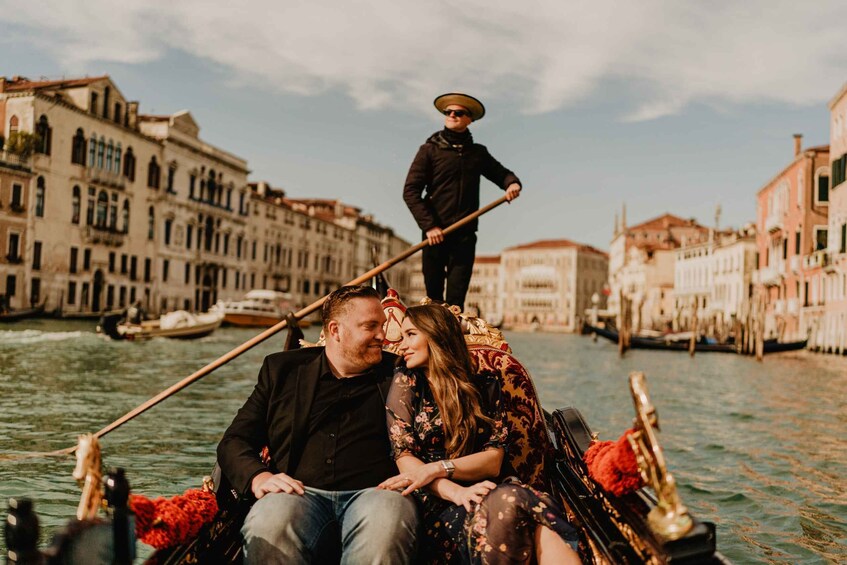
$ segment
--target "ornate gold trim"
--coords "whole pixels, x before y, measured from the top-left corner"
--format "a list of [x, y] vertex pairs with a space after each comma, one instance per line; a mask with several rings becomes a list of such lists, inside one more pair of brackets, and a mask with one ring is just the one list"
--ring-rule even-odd
[[641, 475], [646, 484], [654, 490], [657, 498], [657, 505], [648, 515], [648, 522], [654, 533], [665, 541], [669, 541], [681, 538], [693, 528], [693, 522], [686, 507], [682, 503], [677, 490], [674, 477], [667, 469], [662, 449], [654, 432], [659, 430], [658, 414], [649, 397], [645, 375], [641, 372], [632, 372], [629, 377], [630, 388], [635, 408], [634, 433], [628, 436], [629, 443], [635, 453]]

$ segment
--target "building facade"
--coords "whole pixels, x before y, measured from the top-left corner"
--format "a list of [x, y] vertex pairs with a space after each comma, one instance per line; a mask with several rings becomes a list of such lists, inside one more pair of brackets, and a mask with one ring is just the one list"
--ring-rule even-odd
[[[31, 186], [32, 172], [29, 158], [2, 151], [0, 155], [0, 243], [2, 247], [0, 254], [0, 312], [9, 309], [22, 309], [40, 304], [39, 282], [33, 283], [32, 273], [40, 270], [42, 249], [40, 242], [37, 250], [28, 245], [27, 228], [31, 197]], [[35, 255], [37, 269], [26, 270], [24, 263], [24, 257]]]
[[497, 324], [503, 321], [503, 303], [501, 291], [501, 256], [481, 255], [476, 257], [472, 272], [472, 276], [466, 299], [466, 310], [471, 313], [484, 319], [490, 323]]
[[500, 271], [500, 291], [502, 295], [503, 326], [512, 329], [535, 329], [570, 332], [579, 331], [586, 320], [586, 312], [592, 308], [591, 295], [601, 294], [606, 280], [609, 259], [606, 253], [590, 246], [563, 239], [539, 241], [505, 249], [501, 254]]
[[809, 277], [808, 310], [814, 310], [815, 316], [808, 316], [804, 325], [808, 330], [811, 348], [827, 352], [847, 353], [847, 190], [844, 185], [847, 178], [847, 84], [845, 84], [829, 103], [830, 117], [830, 162], [831, 184], [828, 221], [828, 237], [826, 249], [817, 252], [815, 257], [808, 257], [808, 267], [816, 267], [814, 275]]
[[828, 243], [829, 173], [829, 146], [824, 146], [801, 149], [802, 136], [794, 135], [794, 159], [757, 193], [757, 233], [758, 269], [753, 280], [766, 297], [765, 336], [792, 340], [805, 338], [810, 324], [820, 317], [822, 304], [812, 300], [815, 286], [820, 285], [823, 276], [821, 269]]
[[[204, 310], [219, 300], [237, 299], [253, 287], [290, 291], [301, 306], [310, 303], [358, 275], [358, 258], [375, 243], [379, 254], [390, 254], [409, 245], [391, 231], [353, 207], [334, 201], [332, 214], [320, 206], [304, 206], [266, 183], [248, 184], [248, 161], [202, 140], [198, 123], [187, 110], [170, 115], [140, 115], [138, 102], [127, 100], [108, 76], [79, 79], [44, 81], [0, 77], [0, 136], [8, 150], [0, 160], [0, 233], [6, 251], [0, 258], [0, 279], [5, 303], [14, 308], [42, 303], [65, 316], [95, 315], [140, 301], [148, 312], [157, 313], [177, 309]], [[408, 284], [407, 266], [395, 267], [395, 285]]]
[[713, 233], [708, 242], [683, 245], [676, 253], [674, 282], [675, 316], [671, 326], [677, 329], [690, 327], [692, 316], [695, 312], [700, 320], [710, 320], [725, 331], [750, 305], [753, 273], [756, 269], [757, 246], [755, 226], [751, 225], [739, 231], [729, 230]]
[[626, 226], [626, 216], [624, 208], [620, 229], [616, 222], [614, 235], [610, 246], [608, 279], [609, 285], [609, 312], [620, 317], [620, 300], [621, 294], [632, 303], [633, 329], [666, 329], [672, 324], [675, 317], [676, 300], [674, 295], [675, 273], [675, 263], [678, 249], [683, 246], [708, 242], [709, 230], [692, 219], [684, 219], [668, 213], [631, 227]]

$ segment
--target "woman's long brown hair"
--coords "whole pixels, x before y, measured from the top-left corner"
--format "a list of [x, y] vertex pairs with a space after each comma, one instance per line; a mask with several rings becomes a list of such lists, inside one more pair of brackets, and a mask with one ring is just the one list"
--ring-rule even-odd
[[413, 324], [427, 339], [429, 354], [427, 378], [444, 425], [445, 433], [445, 447], [448, 459], [468, 454], [472, 450], [478, 427], [481, 422], [493, 423], [491, 419], [482, 413], [480, 393], [471, 381], [474, 371], [472, 362], [459, 321], [445, 306], [430, 304], [408, 307], [406, 314]]

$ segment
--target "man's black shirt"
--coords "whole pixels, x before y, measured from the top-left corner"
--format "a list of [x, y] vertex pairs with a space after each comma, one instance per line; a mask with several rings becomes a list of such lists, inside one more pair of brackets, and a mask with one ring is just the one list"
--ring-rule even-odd
[[356, 377], [338, 378], [333, 375], [324, 352], [321, 356], [321, 372], [309, 414], [307, 434], [302, 454], [291, 475], [308, 486], [326, 490], [355, 490], [375, 486], [398, 471], [391, 456], [386, 427], [385, 402], [377, 385], [378, 380], [373, 370]]

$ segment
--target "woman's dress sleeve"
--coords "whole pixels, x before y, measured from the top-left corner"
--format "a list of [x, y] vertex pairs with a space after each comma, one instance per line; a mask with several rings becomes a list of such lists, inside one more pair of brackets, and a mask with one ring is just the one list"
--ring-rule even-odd
[[415, 398], [415, 375], [398, 369], [395, 372], [386, 402], [387, 427], [393, 455], [395, 460], [404, 455], [411, 455], [418, 456], [420, 448], [415, 436], [414, 425], [416, 413], [414, 404]]

